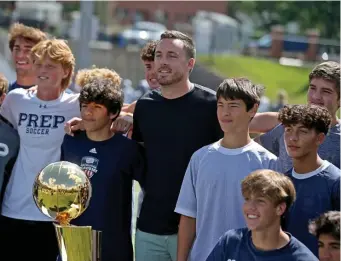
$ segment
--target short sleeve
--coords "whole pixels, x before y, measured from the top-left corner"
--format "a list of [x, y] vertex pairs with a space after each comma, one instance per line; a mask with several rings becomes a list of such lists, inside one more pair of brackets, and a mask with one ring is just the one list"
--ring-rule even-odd
[[12, 93], [9, 93], [5, 98], [0, 108], [0, 114], [12, 124], [15, 129], [19, 128], [18, 127], [18, 126], [13, 113], [13, 109], [15, 106], [16, 105], [14, 99], [16, 94]]
[[340, 178], [338, 178], [334, 183], [332, 189], [332, 204], [333, 210], [338, 211], [340, 211]]
[[175, 212], [188, 217], [196, 218], [197, 214], [197, 202], [195, 186], [196, 186], [196, 178], [197, 178], [200, 160], [198, 150], [192, 157], [188, 165], [183, 181], [178, 199], [175, 210]]
[[139, 123], [140, 121], [139, 115], [142, 115], [140, 111], [140, 105], [139, 101], [137, 101], [133, 117], [133, 126], [132, 139], [138, 142], [144, 142], [142, 135], [140, 131]]
[[260, 136], [261, 145], [268, 150], [277, 156], [279, 156], [279, 141], [282, 136], [284, 132], [284, 128], [282, 124], [280, 124], [268, 132]]
[[207, 261], [224, 261], [229, 260], [231, 259], [227, 259], [227, 249], [228, 237], [228, 233], [226, 233], [220, 238], [218, 242], [215, 246], [206, 260]]

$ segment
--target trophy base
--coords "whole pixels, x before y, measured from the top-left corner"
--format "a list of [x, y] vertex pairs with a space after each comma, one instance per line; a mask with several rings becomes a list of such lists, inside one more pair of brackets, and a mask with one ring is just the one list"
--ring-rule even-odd
[[54, 223], [59, 247], [60, 256], [62, 261], [101, 261], [101, 231], [92, 230], [91, 226], [62, 226]]

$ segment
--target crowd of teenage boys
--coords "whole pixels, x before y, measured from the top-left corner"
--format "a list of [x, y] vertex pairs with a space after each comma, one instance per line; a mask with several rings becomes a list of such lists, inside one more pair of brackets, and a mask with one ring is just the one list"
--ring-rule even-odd
[[[9, 45], [17, 75], [16, 82], [8, 83], [4, 76], [0, 76], [0, 184], [1, 188], [0, 247], [3, 256], [15, 260], [55, 261], [59, 257], [58, 246], [52, 221], [37, 209], [32, 196], [33, 181], [40, 170], [50, 163], [62, 160], [77, 163], [91, 180], [93, 191], [89, 207], [80, 217], [72, 221], [72, 225], [85, 225], [103, 231], [102, 261], [269, 261], [340, 261], [340, 121], [337, 116], [340, 105], [340, 66], [337, 62], [327, 61], [316, 66], [308, 76], [307, 105], [286, 105], [278, 112], [256, 113], [265, 87], [244, 78], [226, 78], [215, 91], [190, 81], [189, 76], [195, 65], [196, 51], [192, 38], [178, 31], [164, 31], [159, 40], [148, 43], [141, 51], [141, 60], [150, 91], [133, 103], [125, 105], [120, 76], [113, 70], [105, 68], [84, 68], [77, 73], [75, 81], [81, 89], [80, 93], [66, 92], [73, 79], [76, 60], [66, 41], [50, 38], [41, 30], [16, 23], [9, 30]], [[138, 212], [135, 241], [132, 241], [132, 192], [134, 180], [139, 182], [141, 190], [137, 204]], [[259, 133], [253, 140], [249, 133]]]

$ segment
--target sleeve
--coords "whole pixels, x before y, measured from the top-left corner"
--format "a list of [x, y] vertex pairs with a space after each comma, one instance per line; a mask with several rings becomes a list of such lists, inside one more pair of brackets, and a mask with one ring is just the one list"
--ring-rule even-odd
[[5, 98], [0, 108], [0, 114], [12, 124], [15, 129], [17, 129], [18, 128], [17, 123], [14, 116], [13, 111], [13, 107], [14, 109], [16, 105], [14, 99], [15, 95], [12, 91], [12, 93], [9, 93]]
[[132, 139], [138, 142], [144, 142], [142, 135], [139, 128], [139, 118], [140, 112], [139, 114], [140, 108], [139, 100], [136, 104], [136, 105], [133, 117], [133, 126]]
[[227, 250], [228, 244], [228, 235], [227, 233], [221, 237], [218, 242], [213, 249], [206, 260], [207, 261], [222, 261], [231, 260], [227, 258], [227, 256], [228, 248]]
[[196, 179], [198, 174], [199, 164], [200, 160], [198, 150], [192, 157], [187, 168], [183, 181], [178, 199], [175, 210], [175, 212], [188, 217], [196, 218], [197, 214], [197, 209], [196, 184]]
[[65, 134], [61, 147], [61, 150], [60, 161], [64, 161], [65, 159], [65, 147], [67, 144], [67, 137], [68, 139], [67, 135], [69, 134]]
[[132, 163], [132, 176], [134, 180], [138, 181], [142, 189], [144, 189], [145, 185], [146, 167], [146, 159], [145, 150], [141, 145], [137, 144], [136, 145], [135, 153]]
[[338, 211], [340, 211], [340, 178], [338, 178], [334, 183], [332, 189], [332, 204], [333, 210]]
[[260, 141], [262, 146], [277, 156], [279, 155], [279, 141], [284, 132], [284, 129], [281, 123], [274, 128], [268, 132], [260, 136]]

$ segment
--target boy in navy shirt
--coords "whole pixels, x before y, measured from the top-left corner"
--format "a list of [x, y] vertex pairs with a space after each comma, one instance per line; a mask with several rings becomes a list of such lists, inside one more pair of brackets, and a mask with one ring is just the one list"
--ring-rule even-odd
[[222, 236], [206, 261], [224, 261], [228, 260], [233, 261], [265, 261], [269, 260], [284, 261], [317, 261], [318, 259], [314, 256], [310, 250], [295, 238], [281, 229], [281, 217], [290, 207], [294, 201], [296, 193], [293, 184], [288, 177], [284, 175], [271, 170], [258, 170], [253, 172], [242, 181], [241, 188], [243, 196], [245, 200], [243, 207], [243, 212], [248, 228], [234, 229], [228, 231]]
[[102, 261], [133, 261], [133, 252], [131, 236], [132, 188], [133, 180], [137, 180], [143, 187], [144, 165], [144, 158], [139, 144], [121, 135], [113, 133], [110, 129], [112, 123], [120, 113], [123, 102], [123, 95], [120, 85], [120, 77], [118, 76], [116, 82], [111, 79], [93, 79], [82, 88], [79, 99], [81, 108], [81, 115], [85, 131], [77, 133], [73, 136], [66, 135], [62, 147], [62, 159], [79, 165], [91, 180], [93, 191], [89, 207], [83, 214], [72, 222], [73, 225], [82, 226], [91, 226], [96, 230], [102, 231]]
[[284, 229], [292, 234], [312, 251], [318, 257], [318, 243], [316, 238], [309, 233], [308, 226], [309, 221], [330, 210], [340, 210], [340, 170], [332, 164], [326, 160], [322, 160], [318, 154], [318, 148], [323, 143], [328, 132], [331, 121], [331, 116], [327, 109], [323, 107], [314, 105], [293, 105], [291, 106], [286, 106], [279, 112], [279, 119], [285, 128], [284, 133], [285, 146], [288, 154], [293, 160], [293, 168], [287, 173], [294, 183], [297, 194], [297, 199], [288, 213], [285, 218]]
[[319, 253], [319, 257], [320, 261], [340, 261], [340, 217], [341, 211], [330, 211], [321, 215], [316, 219], [310, 223], [310, 231], [318, 240]]

